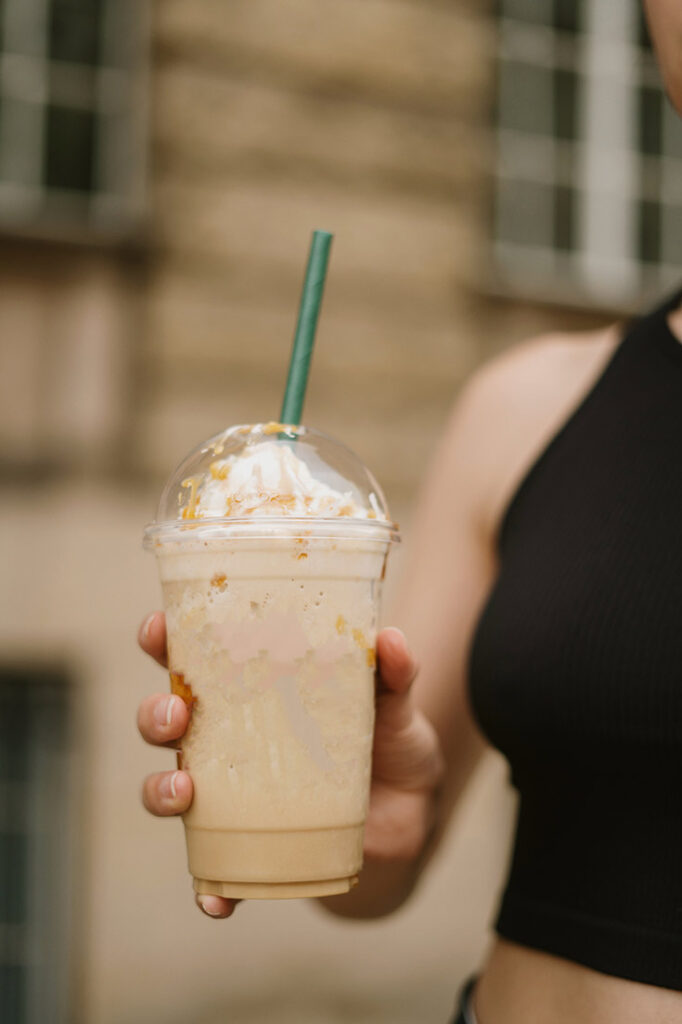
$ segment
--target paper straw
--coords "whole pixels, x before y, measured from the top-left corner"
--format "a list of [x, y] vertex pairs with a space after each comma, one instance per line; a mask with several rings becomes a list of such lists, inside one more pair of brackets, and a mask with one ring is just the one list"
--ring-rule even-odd
[[286, 386], [280, 418], [281, 424], [300, 425], [305, 396], [313, 347], [324, 287], [331, 243], [333, 235], [327, 231], [317, 230], [313, 233], [299, 309], [298, 320], [292, 349]]

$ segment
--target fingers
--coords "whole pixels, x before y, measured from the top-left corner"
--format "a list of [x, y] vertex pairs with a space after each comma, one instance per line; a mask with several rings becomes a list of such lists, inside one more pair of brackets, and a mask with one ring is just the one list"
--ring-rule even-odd
[[208, 916], [217, 919], [223, 919], [231, 916], [239, 900], [230, 899], [214, 895], [202, 894], [195, 894], [195, 901], [198, 907]]
[[145, 808], [155, 816], [169, 816], [184, 813], [191, 805], [193, 794], [192, 780], [186, 772], [178, 770], [152, 774], [146, 778], [143, 784], [142, 798]]
[[384, 628], [378, 635], [377, 642], [378, 676], [380, 690], [387, 690], [396, 693], [404, 693], [408, 691], [417, 674], [417, 665], [410, 651], [405, 637], [401, 630], [395, 627]]
[[[191, 715], [184, 702], [177, 695], [157, 694], [144, 699], [138, 711], [138, 728], [146, 742], [156, 745], [171, 745], [184, 735]], [[185, 772], [179, 770], [152, 774], [144, 780], [142, 796], [144, 805], [149, 812], [157, 816], [170, 816], [184, 813], [191, 804], [193, 796], [193, 785], [190, 776]], [[153, 612], [141, 625], [138, 635], [138, 645], [164, 668], [168, 668], [166, 624], [164, 612]], [[216, 920], [230, 917], [239, 901], [212, 895], [197, 895], [195, 901], [204, 914]]]
[[155, 694], [144, 699], [139, 708], [137, 722], [139, 731], [146, 742], [155, 745], [164, 745], [175, 742], [185, 734], [189, 720], [190, 714], [183, 700], [176, 695], [164, 694]]
[[141, 626], [138, 633], [138, 642], [143, 651], [151, 656], [164, 668], [168, 668], [167, 651], [166, 622], [164, 613], [156, 611], [150, 614]]

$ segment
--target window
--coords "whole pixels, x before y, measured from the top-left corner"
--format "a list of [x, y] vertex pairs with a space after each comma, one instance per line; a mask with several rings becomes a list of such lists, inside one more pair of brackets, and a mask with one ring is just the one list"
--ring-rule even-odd
[[499, 0], [499, 65], [497, 103], [497, 163], [494, 230], [496, 267], [502, 287], [526, 293], [599, 304], [631, 305], [647, 293], [675, 286], [682, 275], [682, 126], [664, 96], [638, 0], [544, 0]]
[[143, 0], [0, 0], [0, 225], [71, 227], [106, 232], [128, 230], [140, 215], [143, 168], [140, 112], [144, 107], [140, 77]]
[[55, 1024], [70, 1024], [74, 1016], [69, 1004], [69, 966], [71, 894], [70, 889], [70, 840], [68, 766], [69, 722], [68, 689], [63, 675], [44, 672], [9, 670], [0, 670], [0, 1020], [5, 1024], [36, 1024], [49, 1021]]

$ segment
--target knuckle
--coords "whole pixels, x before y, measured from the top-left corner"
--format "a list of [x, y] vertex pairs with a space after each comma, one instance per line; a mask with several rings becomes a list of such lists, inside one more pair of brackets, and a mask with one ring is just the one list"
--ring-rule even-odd
[[144, 783], [143, 790], [143, 802], [147, 810], [156, 815], [162, 815], [166, 813], [169, 801], [165, 793], [165, 779], [164, 774], [156, 774], [147, 777]]
[[144, 780], [142, 788], [142, 801], [145, 808], [149, 811], [153, 813], [152, 788], [152, 777], [150, 776]]
[[137, 713], [137, 726], [138, 730], [143, 737], [143, 738], [147, 738], [147, 729], [146, 700], [139, 706]]

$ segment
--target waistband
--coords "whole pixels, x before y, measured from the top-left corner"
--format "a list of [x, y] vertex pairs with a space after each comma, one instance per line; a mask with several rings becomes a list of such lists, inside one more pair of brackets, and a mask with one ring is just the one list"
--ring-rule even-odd
[[452, 1023], [453, 1024], [478, 1024], [473, 1008], [472, 1001], [473, 991], [477, 978], [473, 977], [467, 981], [462, 990], [459, 1001], [457, 1014]]

